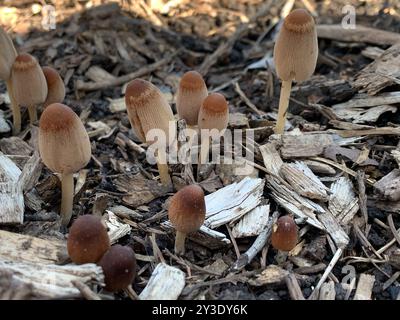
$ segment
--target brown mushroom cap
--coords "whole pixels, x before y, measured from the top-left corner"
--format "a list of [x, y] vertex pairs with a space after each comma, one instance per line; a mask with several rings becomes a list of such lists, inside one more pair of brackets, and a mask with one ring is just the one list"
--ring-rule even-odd
[[43, 103], [46, 99], [48, 90], [47, 87], [46, 79], [40, 66], [35, 58], [29, 54], [24, 53], [17, 56], [13, 64], [11, 71], [11, 79], [14, 97], [17, 103], [22, 106], [35, 106]]
[[202, 75], [195, 71], [189, 71], [184, 74], [180, 81], [177, 94], [176, 106], [179, 117], [184, 119], [188, 125], [196, 125], [198, 121], [198, 116], [200, 108], [204, 100], [208, 96], [208, 91]]
[[189, 185], [180, 190], [172, 197], [168, 212], [169, 219], [176, 230], [186, 234], [196, 232], [203, 225], [205, 218], [206, 208], [204, 194], [202, 188], [196, 185]]
[[198, 124], [200, 129], [217, 129], [221, 131], [227, 128], [228, 123], [229, 119], [229, 111], [228, 104], [225, 98], [222, 94], [216, 93], [212, 93], [204, 100], [200, 110], [198, 120]]
[[11, 69], [17, 55], [17, 53], [11, 39], [7, 33], [0, 26], [0, 79], [7, 81], [10, 77], [11, 73]]
[[59, 73], [54, 69], [50, 67], [46, 66], [42, 68], [43, 73], [46, 79], [48, 90], [46, 101], [44, 102], [44, 106], [47, 106], [53, 103], [60, 103], [64, 100], [65, 96], [65, 88], [64, 83], [59, 74]]
[[318, 46], [317, 33], [313, 17], [305, 9], [296, 9], [289, 14], [285, 19], [275, 44], [274, 51], [274, 58], [276, 70], [278, 77], [284, 81], [293, 79], [298, 82], [301, 82], [309, 79], [315, 70], [318, 54]]
[[99, 217], [92, 215], [83, 215], [76, 219], [70, 228], [67, 243], [68, 254], [73, 262], [77, 264], [90, 263], [97, 263], [110, 247], [110, 240], [106, 229]]
[[107, 251], [98, 263], [98, 265], [102, 267], [105, 278], [105, 288], [107, 291], [114, 292], [127, 288], [133, 281], [135, 277], [136, 273], [136, 259], [133, 250], [129, 247], [118, 245], [114, 245]]
[[55, 103], [48, 106], [42, 114], [39, 124], [39, 149], [41, 157], [45, 165], [52, 171], [65, 174], [77, 172], [87, 164], [91, 157], [91, 147], [89, 138], [81, 119], [67, 106], [59, 103]]
[[271, 243], [274, 248], [278, 250], [285, 251], [289, 251], [293, 249], [296, 245], [298, 240], [298, 229], [292, 217], [288, 216], [281, 216], [277, 221], [277, 222], [273, 227], [273, 231], [271, 237]]
[[[132, 127], [142, 142], [146, 142], [146, 136], [147, 133], [152, 129], [162, 129], [166, 135], [167, 142], [168, 142], [170, 121], [174, 121], [174, 117], [171, 108], [162, 92], [155, 86], [151, 83], [145, 80], [139, 79], [134, 79], [127, 85], [125, 96], [125, 100], [128, 116]], [[153, 141], [147, 141], [149, 144]]]

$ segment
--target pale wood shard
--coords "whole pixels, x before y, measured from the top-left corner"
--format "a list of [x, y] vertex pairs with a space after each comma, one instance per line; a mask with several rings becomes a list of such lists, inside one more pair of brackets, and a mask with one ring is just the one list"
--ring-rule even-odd
[[326, 281], [323, 285], [322, 283], [319, 294], [319, 299], [322, 300], [335, 300], [336, 294], [335, 285], [333, 281], [331, 280], [327, 282]]
[[354, 300], [371, 300], [373, 286], [375, 281], [375, 276], [366, 274], [361, 274], [359, 278], [359, 279], [356, 291], [354, 298]]
[[16, 166], [14, 162], [0, 152], [0, 202], [1, 206], [0, 211], [0, 224], [22, 224], [24, 217], [24, 200], [22, 187], [19, 179], [21, 175], [21, 170]]
[[356, 124], [367, 123], [375, 123], [382, 114], [389, 112], [395, 113], [397, 110], [397, 106], [385, 105], [379, 105], [381, 106], [372, 107], [367, 109], [361, 108], [355, 108], [343, 109], [345, 108], [337, 109], [332, 109], [338, 117], [344, 120], [351, 121]]
[[258, 206], [262, 198], [262, 195], [265, 182], [263, 179], [246, 177], [239, 182], [231, 184], [205, 197], [206, 205], [206, 219], [204, 225], [213, 229], [224, 224], [228, 223], [232, 224], [257, 206]]
[[328, 210], [324, 213], [322, 213], [317, 216], [319, 220], [325, 228], [326, 230], [332, 238], [338, 248], [343, 249], [346, 247], [350, 240], [347, 234], [346, 233], [332, 214]]
[[291, 186], [297, 193], [308, 198], [326, 201], [328, 200], [328, 195], [327, 191], [329, 190], [313, 173], [303, 162], [297, 161], [293, 163], [286, 163], [282, 165], [280, 170], [280, 174]]
[[282, 146], [280, 150], [281, 156], [286, 159], [294, 158], [298, 158], [302, 157], [307, 158], [320, 155], [324, 152], [324, 148], [334, 143], [334, 139], [331, 134], [321, 133], [315, 134], [291, 135], [284, 134], [282, 137]]
[[353, 219], [354, 215], [358, 212], [359, 208], [358, 200], [353, 190], [353, 186], [350, 180], [346, 177], [341, 177], [331, 185], [331, 195], [329, 200], [328, 209], [336, 219], [341, 225], [346, 225]]
[[385, 50], [382, 49], [378, 47], [373, 46], [369, 46], [362, 50], [361, 54], [366, 57], [370, 59], [374, 60], [378, 58], [383, 54]]
[[379, 194], [385, 199], [391, 201], [396, 201], [400, 200], [400, 170], [398, 169], [394, 169], [388, 174], [382, 178], [374, 184], [374, 187]]
[[365, 94], [360, 94], [356, 95], [351, 99], [345, 102], [333, 105], [332, 108], [334, 111], [341, 110], [348, 110], [360, 108], [367, 108], [379, 106], [396, 104], [400, 103], [400, 91], [396, 91], [394, 92], [389, 92], [383, 93], [377, 96], [372, 96]]
[[74, 265], [71, 264], [62, 266], [52, 264], [30, 263], [26, 262], [6, 261], [0, 260], [0, 272], [10, 272], [13, 278], [25, 285], [31, 286], [33, 295], [38, 298], [55, 299], [61, 299], [78, 298], [82, 296], [79, 290], [73, 285], [72, 281], [80, 281], [92, 288], [94, 288], [98, 285], [104, 286], [104, 276], [101, 267], [94, 264]]
[[[270, 265], [265, 269], [260, 274], [256, 275], [255, 279], [251, 279], [248, 281], [250, 285], [255, 286], [278, 285], [285, 283], [285, 278], [289, 275], [289, 271], [286, 270], [276, 265]], [[309, 278], [308, 276], [295, 274], [294, 275], [297, 281], [303, 282], [308, 280]]]
[[112, 212], [118, 216], [131, 219], [136, 220], [136, 219], [141, 220], [143, 219], [143, 215], [136, 211], [121, 205], [117, 205], [117, 206], [110, 207], [108, 210]]
[[107, 99], [110, 103], [109, 108], [111, 113], [116, 113], [126, 111], [125, 97], [120, 98], [115, 99], [107, 98]]
[[58, 264], [64, 262], [67, 258], [66, 243], [59, 240], [47, 240], [25, 235], [10, 232], [2, 230], [0, 230], [0, 254], [0, 259], [6, 261], [48, 264]]
[[268, 171], [269, 172], [278, 176], [282, 165], [283, 165], [283, 162], [277, 150], [277, 144], [276, 142], [272, 142], [261, 146], [259, 146], [259, 149], [263, 158], [264, 165]]
[[0, 270], [0, 300], [26, 300], [35, 298], [33, 291], [32, 285], [21, 282], [23, 281], [18, 280], [13, 276], [13, 272], [6, 270]]
[[[398, 57], [400, 53], [400, 43], [396, 43], [385, 51], [380, 57], [360, 71], [352, 85], [361, 92], [366, 92], [370, 95], [375, 95], [385, 88], [394, 84], [399, 83], [400, 69], [400, 65]], [[373, 38], [376, 35], [372, 34]]]
[[264, 205], [261, 205], [255, 208], [245, 215], [232, 229], [232, 233], [235, 238], [241, 238], [245, 237], [256, 236], [260, 234], [264, 230], [268, 223], [269, 215], [270, 211], [270, 207], [269, 203]]
[[358, 138], [362, 136], [389, 135], [394, 135], [399, 136], [400, 134], [400, 128], [396, 127], [381, 127], [379, 128], [368, 129], [360, 130], [330, 130], [328, 131], [334, 132], [340, 136], [340, 137], [347, 138]]
[[130, 233], [132, 228], [127, 224], [120, 222], [116, 215], [111, 211], [107, 210], [106, 224], [108, 229], [108, 233], [110, 240], [111, 244], [112, 244], [116, 243], [119, 239], [125, 236]]
[[232, 266], [231, 268], [233, 271], [237, 271], [241, 270], [253, 260], [262, 249], [266, 246], [271, 235], [273, 226], [277, 221], [279, 214], [276, 210], [268, 221], [268, 223], [265, 228], [258, 236], [249, 249], [244, 253], [240, 255], [240, 256]]
[[[188, 235], [187, 238], [194, 242], [213, 250], [222, 248], [227, 246], [231, 244], [231, 241], [227, 238], [225, 234], [211, 229], [203, 225], [198, 232], [194, 233]], [[161, 222], [161, 226], [168, 231], [172, 231], [174, 229], [172, 225], [169, 220], [162, 223]]]
[[317, 33], [319, 38], [323, 38], [340, 41], [349, 42], [355, 42], [368, 43], [378, 45], [392, 45], [400, 41], [400, 35], [397, 33], [373, 28], [357, 25], [355, 29], [345, 28], [340, 24], [332, 25], [326, 25], [322, 24], [317, 26]]
[[327, 164], [321, 163], [317, 161], [309, 160], [305, 160], [303, 161], [311, 170], [312, 171], [317, 174], [330, 175], [334, 175], [336, 174], [336, 170], [334, 168]]
[[177, 300], [185, 286], [185, 273], [178, 269], [174, 267], [168, 265], [164, 263], [159, 263], [153, 272], [147, 285], [138, 297], [142, 300]]
[[326, 211], [320, 205], [316, 203], [311, 200], [305, 198], [294, 191], [290, 189], [290, 186], [284, 184], [276, 178], [270, 175], [267, 179], [267, 186], [271, 191], [271, 195], [277, 203], [283, 207], [289, 212], [293, 214], [298, 218], [303, 219], [308, 223], [313, 226], [324, 231], [325, 227], [318, 220], [316, 214], [324, 213]]

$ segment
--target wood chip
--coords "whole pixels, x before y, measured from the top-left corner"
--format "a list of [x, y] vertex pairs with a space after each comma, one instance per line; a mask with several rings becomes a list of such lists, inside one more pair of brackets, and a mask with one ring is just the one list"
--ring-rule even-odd
[[358, 282], [356, 292], [354, 298], [354, 300], [371, 300], [372, 291], [375, 280], [375, 276], [366, 274], [361, 274]]

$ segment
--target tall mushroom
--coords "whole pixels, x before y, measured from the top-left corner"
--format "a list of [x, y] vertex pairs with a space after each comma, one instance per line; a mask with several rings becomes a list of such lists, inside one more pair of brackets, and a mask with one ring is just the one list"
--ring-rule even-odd
[[41, 157], [45, 165], [52, 171], [61, 174], [62, 191], [61, 210], [61, 222], [62, 226], [67, 226], [72, 215], [74, 186], [73, 178], [73, 174], [88, 164], [91, 157], [91, 147], [89, 138], [84, 126], [80, 119], [68, 106], [59, 103], [55, 103], [48, 106], [42, 114], [39, 124], [39, 149]]
[[[151, 129], [159, 129], [164, 135], [166, 140], [162, 150], [158, 150], [157, 159], [157, 163], [162, 184], [166, 186], [171, 186], [172, 184], [169, 174], [167, 161], [165, 152], [166, 152], [170, 135], [176, 135], [176, 128], [173, 114], [170, 106], [165, 97], [159, 89], [151, 83], [145, 80], [139, 79], [134, 79], [128, 84], [125, 95], [125, 101], [128, 115], [131, 125], [135, 132], [142, 142], [153, 143], [154, 141], [149, 140], [146, 136]], [[169, 132], [171, 127], [174, 132]]]
[[5, 31], [0, 27], [0, 79], [6, 82], [7, 89], [9, 97], [10, 97], [11, 107], [13, 114], [14, 134], [19, 133], [21, 129], [21, 117], [19, 105], [15, 101], [12, 88], [11, 77], [11, 72], [12, 66], [17, 56], [17, 53], [11, 39]]
[[277, 75], [282, 81], [279, 105], [278, 117], [276, 126], [275, 133], [282, 134], [284, 130], [286, 115], [289, 102], [292, 81], [301, 82], [309, 79], [315, 70], [318, 54], [318, 45], [316, 28], [313, 17], [304, 9], [296, 9], [289, 14], [285, 19], [275, 44], [274, 51], [274, 59]]
[[208, 91], [202, 75], [195, 71], [189, 71], [184, 74], [180, 81], [177, 94], [176, 105], [178, 114], [180, 118], [185, 119], [188, 126], [192, 126], [197, 125], [198, 121], [198, 116], [200, 108], [204, 100], [208, 96]]
[[172, 197], [168, 211], [168, 216], [170, 221], [176, 230], [175, 249], [175, 253], [181, 255], [185, 254], [185, 241], [187, 234], [193, 233], [200, 229], [205, 219], [206, 208], [204, 194], [202, 188], [196, 185], [189, 185], [180, 190]]
[[48, 90], [47, 87], [46, 79], [40, 66], [36, 59], [29, 54], [24, 53], [17, 56], [12, 67], [11, 74], [11, 80], [14, 97], [19, 106], [23, 106], [28, 107], [28, 110], [31, 124], [37, 121], [37, 112], [36, 107], [45, 102]]
[[[210, 136], [210, 130], [217, 130], [219, 136], [223, 135], [224, 131], [227, 127], [229, 119], [229, 113], [228, 104], [225, 98], [222, 94], [218, 93], [212, 93], [204, 100], [200, 109], [198, 117], [198, 125], [201, 130], [201, 146], [200, 151], [198, 171], [200, 170], [201, 164], [205, 163], [208, 156]], [[208, 133], [208, 138], [203, 137], [205, 136], [204, 132]]]
[[42, 70], [44, 75], [46, 79], [48, 90], [46, 101], [44, 103], [44, 107], [45, 107], [53, 103], [62, 103], [65, 97], [65, 88], [64, 83], [59, 74], [56, 70], [50, 67], [46, 66], [41, 68], [43, 69]]

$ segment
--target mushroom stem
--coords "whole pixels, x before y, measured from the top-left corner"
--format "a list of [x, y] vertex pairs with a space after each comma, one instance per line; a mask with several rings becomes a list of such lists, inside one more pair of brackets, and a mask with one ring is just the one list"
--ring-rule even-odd
[[60, 209], [61, 219], [61, 225], [66, 227], [71, 219], [73, 206], [74, 186], [73, 175], [72, 173], [68, 173], [66, 174], [62, 174], [61, 178], [62, 190], [61, 211]]
[[279, 105], [278, 116], [275, 131], [276, 134], [282, 134], [284, 131], [286, 115], [287, 115], [287, 111], [289, 103], [290, 95], [292, 84], [292, 79], [290, 79], [286, 81], [282, 81], [282, 84], [281, 88]]
[[169, 170], [168, 165], [166, 161], [166, 155], [164, 151], [160, 151], [160, 149], [157, 153], [157, 165], [159, 172], [161, 183], [165, 186], [169, 187], [172, 186], [172, 182], [170, 177], [169, 174]]
[[28, 111], [30, 120], [30, 124], [34, 124], [37, 120], [37, 112], [35, 106], [31, 105], [32, 106], [28, 106]]
[[205, 139], [201, 139], [199, 153], [199, 158], [197, 168], [197, 181], [200, 181], [200, 175], [203, 170], [203, 169], [205, 166], [204, 165], [208, 163], [209, 152], [210, 148], [210, 143], [211, 139], [212, 138], [208, 137]]
[[20, 107], [16, 101], [13, 94], [12, 85], [10, 78], [7, 82], [6, 80], [7, 91], [10, 99], [11, 107], [13, 115], [13, 135], [18, 134], [21, 130], [21, 116]]
[[178, 231], [176, 231], [175, 247], [174, 250], [176, 255], [184, 255], [185, 251], [185, 244], [186, 234], [182, 232]]

